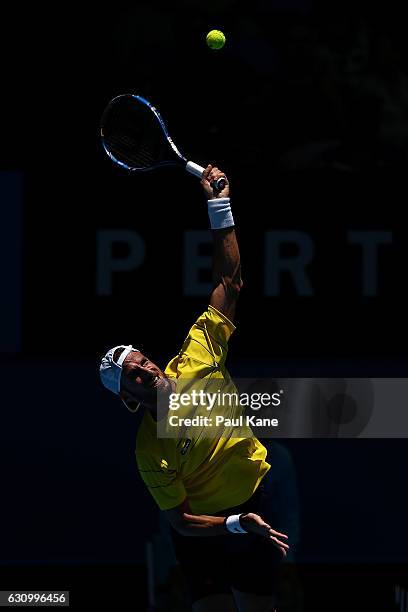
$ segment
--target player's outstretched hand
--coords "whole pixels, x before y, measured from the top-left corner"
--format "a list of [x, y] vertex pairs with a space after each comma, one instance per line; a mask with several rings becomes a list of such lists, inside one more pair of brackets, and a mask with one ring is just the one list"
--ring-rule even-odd
[[[208, 165], [203, 173], [203, 177], [201, 183], [204, 189], [207, 199], [224, 198], [229, 196], [229, 183], [225, 173], [224, 173], [216, 167]], [[219, 192], [215, 190], [211, 187], [211, 182], [222, 177], [226, 179], [226, 184], [223, 190]]]
[[283, 540], [287, 540], [288, 536], [285, 534], [273, 530], [270, 525], [265, 522], [259, 515], [252, 513], [241, 515], [240, 522], [242, 523], [242, 527], [250, 533], [262, 536], [267, 539], [282, 552], [283, 556], [286, 556], [289, 545]]

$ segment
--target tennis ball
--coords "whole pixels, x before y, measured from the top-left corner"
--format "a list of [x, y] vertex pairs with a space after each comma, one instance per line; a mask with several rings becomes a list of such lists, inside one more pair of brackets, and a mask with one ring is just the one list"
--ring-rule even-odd
[[222, 48], [225, 44], [226, 40], [225, 36], [222, 31], [216, 30], [212, 30], [207, 34], [206, 39], [207, 44], [209, 48], [217, 50]]

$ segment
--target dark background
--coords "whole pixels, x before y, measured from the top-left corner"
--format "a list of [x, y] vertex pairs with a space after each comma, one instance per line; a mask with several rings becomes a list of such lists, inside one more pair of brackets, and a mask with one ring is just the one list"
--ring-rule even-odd
[[[25, 588], [28, 576], [39, 576], [44, 589], [49, 564], [63, 565], [73, 590], [77, 574], [71, 567], [121, 563], [137, 565], [141, 610], [145, 600], [145, 539], [157, 528], [157, 512], [139, 480], [133, 456], [136, 422], [99, 384], [96, 364], [109, 345], [130, 341], [163, 365], [177, 350], [189, 326], [206, 305], [206, 297], [188, 297], [183, 294], [183, 231], [207, 228], [205, 204], [198, 181], [179, 170], [167, 170], [135, 177], [114, 168], [101, 149], [98, 133], [100, 115], [109, 99], [120, 93], [134, 92], [149, 98], [164, 115], [173, 139], [190, 158], [200, 163], [214, 162], [226, 171], [231, 181], [233, 209], [239, 232], [245, 285], [237, 316], [237, 332], [231, 344], [230, 370], [237, 375], [406, 377], [406, 313], [407, 309], [405, 220], [408, 137], [408, 46], [403, 12], [390, 2], [378, 9], [360, 2], [255, 1], [224, 0], [216, 2], [160, 2], [90, 8], [73, 4], [2, 7], [2, 71], [0, 171], [12, 172], [23, 192], [21, 225], [8, 189], [1, 190], [2, 251], [1, 456], [3, 492], [1, 531], [1, 588]], [[300, 566], [330, 563], [364, 568], [367, 578], [383, 567], [387, 587], [401, 581], [408, 558], [406, 471], [406, 440], [293, 440], [287, 443], [297, 470], [301, 505], [301, 539], [297, 556]], [[307, 232], [315, 244], [315, 256], [307, 271], [315, 295], [299, 297], [290, 277], [283, 277], [280, 296], [267, 298], [264, 289], [265, 262], [264, 231], [287, 230]], [[140, 233], [146, 244], [146, 259], [135, 272], [115, 274], [112, 296], [96, 295], [96, 244], [99, 230], [124, 228]], [[392, 231], [393, 243], [379, 248], [378, 295], [362, 295], [362, 259], [358, 247], [347, 244], [347, 231]], [[204, 34], [214, 27], [227, 33], [227, 45], [219, 53], [207, 49]], [[128, 585], [126, 571], [111, 572]]]

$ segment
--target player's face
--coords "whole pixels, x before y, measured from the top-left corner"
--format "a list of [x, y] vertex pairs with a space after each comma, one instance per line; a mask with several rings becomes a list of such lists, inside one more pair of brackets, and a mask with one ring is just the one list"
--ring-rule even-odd
[[158, 394], [163, 395], [168, 395], [173, 391], [173, 386], [171, 382], [156, 364], [149, 360], [145, 355], [138, 351], [132, 351], [126, 358], [122, 366], [122, 379], [121, 381], [122, 389], [126, 395], [131, 397], [132, 401], [141, 403], [147, 406], [155, 406]]

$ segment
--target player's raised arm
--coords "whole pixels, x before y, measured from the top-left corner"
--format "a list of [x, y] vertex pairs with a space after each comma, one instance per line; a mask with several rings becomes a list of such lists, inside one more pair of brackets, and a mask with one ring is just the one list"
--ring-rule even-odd
[[[217, 168], [208, 165], [203, 174], [202, 184], [208, 201], [208, 209], [211, 227], [214, 239], [214, 249], [213, 270], [214, 288], [211, 295], [210, 304], [225, 315], [233, 322], [236, 304], [242, 285], [240, 259], [240, 254], [234, 227], [234, 222], [231, 211], [229, 196], [229, 184], [224, 173]], [[211, 186], [211, 182], [216, 180], [223, 176], [226, 180], [225, 188], [219, 193], [215, 192]]]

